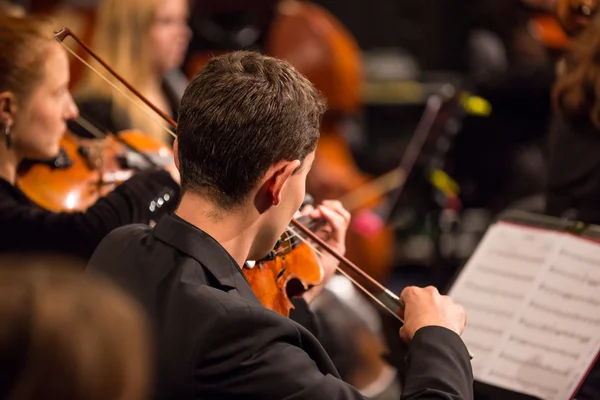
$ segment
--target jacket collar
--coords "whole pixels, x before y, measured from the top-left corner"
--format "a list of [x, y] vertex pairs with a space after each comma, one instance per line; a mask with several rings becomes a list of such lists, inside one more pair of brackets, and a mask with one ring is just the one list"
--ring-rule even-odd
[[175, 248], [196, 260], [211, 273], [221, 286], [231, 289], [235, 289], [243, 298], [260, 303], [238, 265], [228, 252], [212, 237], [192, 224], [173, 214], [167, 214], [161, 218], [154, 228], [154, 236], [159, 240]]

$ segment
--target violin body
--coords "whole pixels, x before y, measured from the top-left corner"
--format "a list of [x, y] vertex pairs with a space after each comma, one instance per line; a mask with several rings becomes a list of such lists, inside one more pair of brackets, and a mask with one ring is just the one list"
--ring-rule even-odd
[[546, 47], [553, 50], [563, 50], [567, 48], [570, 42], [570, 38], [562, 27], [559, 21], [555, 16], [547, 14], [541, 14], [535, 15], [529, 20], [529, 26], [534, 37], [537, 39]]
[[157, 142], [149, 136], [137, 131], [124, 131], [119, 136], [122, 142], [110, 135], [101, 139], [82, 139], [68, 131], [61, 141], [61, 154], [53, 160], [36, 160], [28, 161], [24, 169], [19, 172], [16, 184], [25, 195], [40, 207], [54, 212], [73, 211], [84, 211], [92, 205], [100, 198], [107, 195], [118, 185], [131, 177], [140, 164], [130, 161], [128, 145], [147, 154], [151, 154], [172, 161], [172, 154], [168, 147]]
[[[252, 268], [248, 265], [243, 268], [243, 272], [250, 285], [258, 298], [265, 307], [289, 318], [290, 312], [294, 307], [290, 299], [294, 297], [298, 297], [313, 286], [317, 286], [323, 281], [324, 271], [316, 254], [307, 243], [299, 243], [288, 250], [283, 246], [277, 246], [268, 258], [258, 261]], [[284, 235], [283, 241], [287, 240]]]

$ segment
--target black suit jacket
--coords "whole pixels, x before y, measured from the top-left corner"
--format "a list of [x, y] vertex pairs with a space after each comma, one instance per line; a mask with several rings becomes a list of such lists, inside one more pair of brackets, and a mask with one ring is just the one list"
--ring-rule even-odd
[[[108, 275], [139, 299], [149, 312], [155, 324], [158, 349], [156, 399], [363, 399], [355, 388], [340, 380], [336, 369], [322, 346], [311, 332], [290, 318], [286, 318], [263, 307], [232, 257], [210, 236], [176, 216], [166, 215], [153, 229], [143, 225], [132, 225], [116, 229], [99, 245], [88, 266], [89, 271]], [[418, 331], [411, 343], [407, 361], [409, 365], [403, 399], [471, 399], [473, 379], [468, 353], [460, 337], [451, 331], [440, 327], [427, 327]]]

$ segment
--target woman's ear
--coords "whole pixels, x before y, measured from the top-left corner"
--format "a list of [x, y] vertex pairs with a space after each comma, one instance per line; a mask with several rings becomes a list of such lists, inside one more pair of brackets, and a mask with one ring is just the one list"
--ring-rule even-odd
[[0, 124], [3, 126], [12, 126], [14, 122], [15, 116], [17, 109], [16, 99], [14, 94], [8, 91], [0, 92]]

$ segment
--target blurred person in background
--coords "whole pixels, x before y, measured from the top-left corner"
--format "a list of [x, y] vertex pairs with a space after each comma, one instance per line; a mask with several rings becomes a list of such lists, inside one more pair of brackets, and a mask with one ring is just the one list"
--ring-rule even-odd
[[500, 212], [521, 199], [539, 195], [543, 192], [544, 161], [542, 147], [550, 114], [550, 95], [554, 74], [555, 56], [545, 44], [532, 35], [529, 25], [532, 14], [519, 0], [482, 0], [474, 7], [473, 30], [470, 40], [469, 56], [470, 62], [469, 83], [472, 91], [489, 101], [492, 107], [491, 115], [485, 118], [465, 118], [463, 131], [454, 139], [452, 159], [455, 163], [454, 175], [461, 185], [464, 207], [485, 207], [494, 214]]
[[149, 329], [146, 318], [138, 304], [111, 284], [99, 278], [95, 278], [73, 269], [61, 268], [56, 265], [42, 267], [24, 268], [20, 265], [11, 268], [5, 265], [0, 271], [0, 376], [0, 398], [15, 400], [59, 399], [96, 400], [147, 400], [152, 359]]
[[[554, 115], [550, 126], [547, 147], [546, 190], [546, 214], [594, 224], [600, 224], [600, 53], [600, 13], [596, 13], [595, 17], [584, 31], [580, 33], [561, 62], [556, 81], [553, 88]], [[577, 400], [587, 400], [600, 399], [600, 363], [596, 362], [576, 396]]]
[[[191, 35], [191, 31], [188, 26], [189, 5], [187, 0], [101, 0], [96, 11], [92, 49], [119, 74], [162, 111], [176, 119], [178, 104], [187, 80], [178, 68], [182, 65]], [[133, 102], [114, 89], [92, 70], [88, 69], [84, 73], [82, 79], [74, 88], [74, 96], [82, 117], [105, 131], [117, 132], [128, 129], [138, 129], [162, 142], [172, 142], [173, 139], [164, 128], [145, 113]], [[117, 80], [96, 63], [92, 63], [104, 75], [116, 85]], [[147, 106], [141, 105], [144, 109], [155, 115]]]
[[600, 225], [600, 147], [600, 57], [600, 14], [598, 14], [591, 25], [576, 40], [562, 62], [553, 90], [555, 113], [550, 130], [548, 153], [547, 186], [546, 190], [547, 204], [547, 211], [550, 215], [566, 217]]
[[17, 17], [24, 16], [25, 12], [24, 8], [19, 5], [7, 0], [0, 0], [0, 15], [8, 15]]

